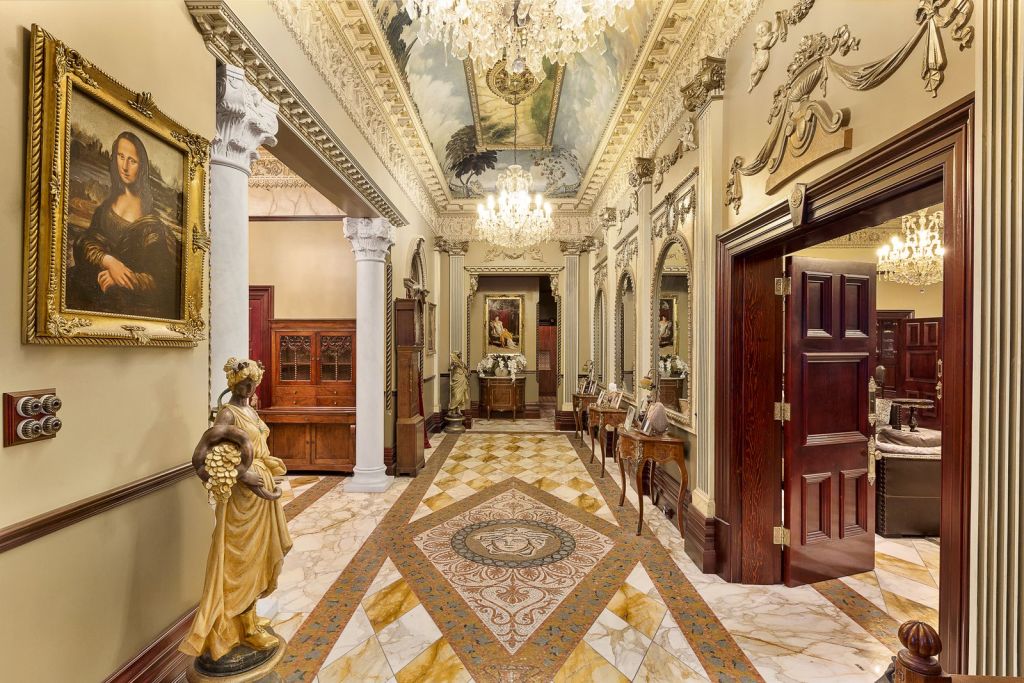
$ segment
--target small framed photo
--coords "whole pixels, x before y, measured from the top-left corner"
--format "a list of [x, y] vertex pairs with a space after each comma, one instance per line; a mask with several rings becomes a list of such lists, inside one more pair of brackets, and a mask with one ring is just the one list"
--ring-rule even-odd
[[618, 409], [620, 405], [622, 398], [622, 391], [616, 391], [611, 394], [608, 400], [610, 407]]
[[596, 403], [598, 405], [605, 405], [606, 396], [608, 392], [602, 389], [598, 396]]
[[651, 421], [649, 417], [645, 417], [640, 431], [645, 435], [651, 435], [652, 432]]
[[587, 381], [584, 377], [584, 379], [579, 379], [577, 383], [577, 393], [584, 393], [586, 389], [587, 385]]
[[633, 429], [636, 416], [636, 409], [632, 406], [628, 408], [624, 422], [627, 429]]

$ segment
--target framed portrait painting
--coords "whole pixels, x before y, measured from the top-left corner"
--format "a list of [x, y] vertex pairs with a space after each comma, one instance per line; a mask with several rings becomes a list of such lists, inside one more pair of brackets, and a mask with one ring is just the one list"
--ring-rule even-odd
[[657, 325], [658, 341], [659, 349], [674, 353], [677, 349], [678, 320], [678, 304], [676, 296], [664, 296], [659, 299]]
[[427, 314], [426, 335], [426, 350], [428, 355], [436, 353], [436, 306], [433, 302], [426, 305]]
[[524, 325], [524, 297], [520, 295], [485, 296], [485, 353], [524, 353], [523, 337]]
[[33, 25], [30, 47], [31, 53], [25, 211], [24, 294], [24, 339], [25, 343], [192, 347], [205, 338], [203, 270], [210, 243], [204, 213], [209, 143], [160, 112], [148, 93], [135, 93], [106, 75], [79, 53]]

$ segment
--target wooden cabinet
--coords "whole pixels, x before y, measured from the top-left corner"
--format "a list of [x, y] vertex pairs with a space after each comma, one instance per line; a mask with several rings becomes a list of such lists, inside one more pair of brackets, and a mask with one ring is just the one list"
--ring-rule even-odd
[[416, 476], [425, 463], [424, 454], [426, 440], [425, 431], [425, 419], [422, 413], [422, 375], [421, 370], [422, 348], [422, 303], [416, 299], [396, 299], [394, 303], [394, 316], [397, 363], [396, 386], [396, 473]]
[[355, 463], [355, 371], [356, 328], [353, 320], [278, 320], [271, 321], [272, 363], [268, 374], [270, 389], [270, 406], [259, 413], [271, 430], [270, 443], [271, 454], [284, 460], [289, 470], [351, 472]]
[[525, 377], [521, 376], [514, 379], [510, 377], [499, 377], [479, 376], [480, 386], [480, 416], [490, 418], [492, 412], [500, 412], [505, 411], [512, 412], [513, 420], [517, 415], [523, 416], [525, 412]]

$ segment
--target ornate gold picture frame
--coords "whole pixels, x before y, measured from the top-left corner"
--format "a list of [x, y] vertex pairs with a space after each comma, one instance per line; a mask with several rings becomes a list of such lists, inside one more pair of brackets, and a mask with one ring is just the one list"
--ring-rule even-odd
[[149, 92], [134, 93], [95, 67], [84, 57], [34, 24], [30, 42], [30, 74], [25, 203], [23, 342], [45, 344], [193, 347], [205, 337], [204, 302], [204, 266], [209, 244], [205, 213], [209, 141], [181, 126], [157, 109]]
[[520, 295], [485, 296], [484, 343], [485, 353], [525, 353], [524, 335], [525, 323], [524, 317], [525, 313], [524, 296]]

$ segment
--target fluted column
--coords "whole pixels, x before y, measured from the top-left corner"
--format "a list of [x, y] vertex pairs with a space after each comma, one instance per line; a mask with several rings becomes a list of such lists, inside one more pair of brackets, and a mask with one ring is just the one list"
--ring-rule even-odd
[[697, 118], [699, 171], [694, 235], [693, 294], [694, 317], [692, 385], [694, 389], [694, 421], [696, 436], [695, 480], [692, 484], [692, 503], [707, 518], [714, 517], [715, 414], [716, 238], [723, 225], [723, 202], [719, 196], [725, 180], [721, 151], [723, 147], [723, 117], [724, 61], [709, 58], [704, 60], [702, 69], [694, 80], [683, 91], [685, 105]]
[[973, 463], [971, 599], [972, 611], [968, 637], [971, 654], [970, 673], [994, 676], [1024, 676], [1024, 495], [1024, 404], [1021, 400], [1024, 348], [1024, 256], [1021, 245], [1024, 232], [1024, 209], [1020, 193], [1024, 180], [1024, 52], [1024, 7], [1017, 1], [976, 3], [980, 45], [974, 49], [978, 60], [975, 187], [975, 296], [980, 333], [975, 336], [975, 442]]
[[[249, 352], [248, 290], [249, 284], [249, 235], [248, 180], [258, 147], [276, 145], [278, 106], [262, 96], [257, 89], [246, 81], [243, 70], [230, 64], [220, 64], [217, 68], [216, 135], [211, 145], [210, 196], [211, 265], [210, 272], [210, 350], [212, 366], [217, 369], [230, 357], [246, 358]], [[211, 407], [226, 387], [224, 373], [211, 372]]]
[[652, 179], [655, 168], [654, 159], [639, 157], [634, 160], [634, 172], [639, 184], [637, 191], [638, 229], [638, 243], [636, 281], [634, 282], [635, 298], [637, 303], [636, 322], [637, 337], [636, 370], [634, 377], [634, 386], [629, 389], [636, 394], [640, 381], [651, 369], [651, 352], [653, 341], [651, 312], [647, 299], [649, 291], [647, 285], [653, 271], [654, 253], [652, 210], [653, 196]]
[[562, 404], [559, 410], [572, 410], [572, 395], [575, 390], [578, 372], [579, 340], [580, 335], [579, 318], [580, 292], [581, 288], [579, 264], [580, 254], [586, 247], [583, 241], [560, 242], [561, 251], [564, 255], [564, 268], [565, 296], [563, 304], [562, 331], [563, 348], [562, 359]]
[[465, 255], [468, 248], [468, 242], [439, 238], [436, 243], [436, 249], [449, 253], [449, 349], [452, 353], [459, 352], [464, 360], [468, 365], [468, 351], [465, 347], [466, 322], [465, 315], [466, 296], [464, 279]]
[[356, 356], [356, 462], [352, 478], [346, 481], [345, 490], [353, 492], [382, 492], [392, 484], [393, 477], [387, 475], [384, 460], [384, 442], [385, 348], [385, 308], [381, 305], [386, 299], [385, 282], [386, 276], [385, 261], [388, 251], [394, 243], [394, 228], [386, 218], [343, 218], [344, 235], [350, 241], [355, 255], [356, 271], [356, 315], [357, 333]]

